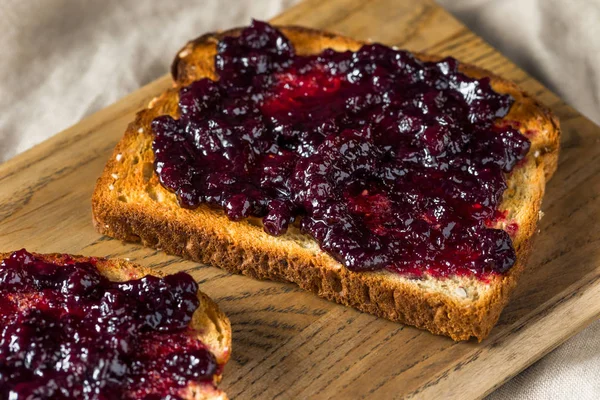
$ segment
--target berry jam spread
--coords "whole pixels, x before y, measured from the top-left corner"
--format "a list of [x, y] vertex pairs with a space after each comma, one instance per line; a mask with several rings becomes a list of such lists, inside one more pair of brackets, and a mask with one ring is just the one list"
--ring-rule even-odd
[[358, 52], [325, 50], [319, 55], [299, 56], [288, 39], [268, 24], [256, 20], [237, 37], [225, 37], [218, 43], [215, 67], [220, 80], [201, 79], [180, 90], [180, 119], [162, 115], [153, 121], [155, 168], [162, 186], [176, 193], [181, 206], [193, 209], [204, 203], [221, 206], [232, 221], [252, 216], [262, 218], [264, 230], [271, 235], [282, 235], [293, 221], [316, 240], [322, 249], [353, 271], [386, 269], [410, 276], [483, 275], [506, 272], [515, 262], [515, 252], [507, 232], [489, 227], [506, 188], [505, 176], [528, 153], [530, 142], [511, 126], [496, 126], [494, 122], [508, 114], [513, 98], [493, 92], [488, 78], [472, 79], [457, 71], [457, 61], [449, 57], [438, 62], [421, 62], [410, 53], [377, 44], [364, 45]]
[[111, 282], [96, 270], [94, 258], [87, 262], [76, 262], [67, 257], [56, 263], [46, 262], [21, 249], [0, 263], [0, 399], [7, 399], [176, 399], [178, 391], [191, 380], [211, 382], [218, 367], [215, 358], [198, 339], [194, 338], [188, 325], [199, 304], [197, 296], [198, 286], [188, 274], [180, 273], [160, 278], [151, 276], [123, 282]]

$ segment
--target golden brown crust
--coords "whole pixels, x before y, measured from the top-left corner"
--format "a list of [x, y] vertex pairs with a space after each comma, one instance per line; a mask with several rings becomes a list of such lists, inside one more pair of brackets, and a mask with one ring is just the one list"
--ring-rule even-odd
[[[200, 305], [194, 314], [189, 327], [197, 332], [198, 339], [202, 341], [212, 352], [220, 365], [225, 365], [229, 359], [231, 351], [231, 328], [229, 320], [216, 304], [206, 294], [199, 290], [198, 294]], [[55, 253], [42, 254], [38, 253], [31, 253], [37, 258], [49, 262], [61, 263], [69, 258], [81, 263], [93, 259], [99, 272], [110, 280], [118, 282], [133, 279], [138, 279], [148, 275], [159, 276], [165, 276], [161, 272], [121, 259], [112, 259]], [[210, 384], [203, 383], [197, 384], [193, 383], [185, 390], [189, 400], [202, 399], [227, 399], [226, 395], [222, 391]], [[0, 261], [10, 256], [10, 253], [0, 253]], [[215, 377], [215, 383], [219, 382], [223, 376], [219, 375]]]
[[[315, 242], [291, 228], [289, 234], [275, 238], [264, 233], [259, 221], [251, 219], [241, 222], [230, 222], [222, 211], [203, 206], [195, 210], [186, 210], [178, 206], [174, 195], [162, 188], [153, 172], [150, 127], [151, 119], [162, 114], [178, 115], [177, 88], [203, 77], [215, 78], [212, 62], [220, 36], [237, 34], [237, 29], [218, 34], [208, 34], [188, 43], [179, 53], [172, 67], [175, 87], [152, 101], [148, 109], [141, 111], [130, 125], [97, 183], [93, 198], [94, 223], [99, 232], [124, 240], [137, 242], [197, 261], [261, 279], [290, 281], [322, 297], [392, 320], [412, 325], [459, 340], [466, 340], [473, 336], [481, 340], [487, 336], [497, 320], [527, 260], [531, 239], [535, 231], [545, 184], [556, 168], [560, 133], [558, 122], [551, 113], [512, 83], [476, 67], [462, 64], [460, 69], [468, 75], [479, 77], [489, 76], [495, 91], [511, 94], [516, 100], [508, 116], [497, 123], [512, 123], [531, 139], [532, 147], [526, 161], [512, 173], [508, 180], [509, 185], [500, 208], [507, 211], [507, 220], [499, 224], [499, 228], [510, 222], [518, 223], [519, 228], [513, 238], [517, 255], [517, 263], [506, 276], [492, 278], [487, 284], [472, 278], [433, 279], [413, 280], [384, 272], [357, 273], [348, 270], [319, 249]], [[335, 35], [298, 27], [281, 27], [282, 31], [293, 43], [300, 54], [317, 53], [328, 47], [338, 50], [357, 50], [363, 43]], [[418, 55], [422, 59], [433, 60], [437, 57]]]

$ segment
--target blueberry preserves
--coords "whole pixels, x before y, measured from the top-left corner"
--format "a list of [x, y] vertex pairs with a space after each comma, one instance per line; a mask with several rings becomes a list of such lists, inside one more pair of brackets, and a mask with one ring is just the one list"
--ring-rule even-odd
[[456, 60], [449, 57], [438, 62], [422, 62], [407, 52], [376, 44], [365, 45], [356, 52], [326, 50], [317, 55], [298, 55], [287, 37], [266, 23], [255, 21], [237, 37], [225, 37], [218, 43], [215, 67], [219, 80], [201, 79], [180, 90], [180, 119], [164, 115], [153, 120], [155, 168], [162, 186], [176, 193], [181, 207], [195, 208], [204, 203], [222, 207], [232, 221], [252, 216], [262, 218], [265, 231], [272, 235], [282, 235], [293, 222], [318, 242], [322, 249], [353, 271], [386, 269], [411, 276], [426, 273], [436, 276], [467, 275], [484, 276], [506, 272], [515, 262], [516, 255], [507, 232], [489, 228], [506, 188], [505, 177], [529, 151], [530, 142], [513, 127], [494, 124], [508, 113], [514, 99], [493, 91], [488, 78], [472, 79], [459, 72]]
[[178, 391], [190, 381], [205, 381], [210, 383], [218, 367], [214, 356], [194, 335], [188, 326], [194, 312], [199, 305], [197, 285], [188, 274], [180, 273], [160, 278], [150, 276], [123, 282], [111, 282], [97, 271], [93, 258], [88, 262], [77, 262], [66, 256], [55, 263], [47, 262], [21, 249], [0, 263], [0, 399], [57, 399], [178, 398]]

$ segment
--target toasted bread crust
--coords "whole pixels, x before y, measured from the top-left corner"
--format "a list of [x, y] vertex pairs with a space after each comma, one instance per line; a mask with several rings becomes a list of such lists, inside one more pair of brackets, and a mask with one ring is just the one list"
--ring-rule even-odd
[[[199, 290], [197, 294], [200, 300], [200, 305], [194, 314], [190, 323], [190, 328], [197, 332], [197, 336], [211, 351], [220, 365], [225, 365], [230, 358], [231, 350], [231, 330], [230, 321], [214, 302], [206, 294]], [[36, 257], [47, 262], [60, 263], [69, 258], [79, 262], [85, 262], [91, 259], [96, 261], [95, 265], [101, 274], [110, 280], [115, 282], [141, 278], [148, 275], [159, 276], [165, 276], [161, 272], [121, 259], [109, 259], [98, 257], [91, 257], [53, 253], [46, 254], [32, 253]], [[226, 394], [211, 384], [203, 383], [192, 383], [183, 390], [187, 400], [213, 399], [227, 399]], [[10, 253], [0, 253], [0, 261], [10, 256]], [[215, 378], [215, 384], [221, 381], [222, 376], [218, 374]]]
[[[154, 117], [164, 114], [178, 116], [178, 88], [203, 77], [216, 78], [213, 66], [216, 44], [222, 36], [238, 34], [239, 28], [219, 34], [207, 34], [187, 44], [178, 54], [172, 66], [174, 87], [152, 101], [147, 109], [141, 111], [130, 125], [98, 181], [92, 200], [94, 222], [98, 232], [127, 241], [141, 242], [146, 246], [159, 248], [169, 253], [257, 278], [292, 282], [324, 298], [395, 321], [412, 325], [459, 340], [466, 340], [473, 336], [481, 340], [487, 336], [499, 317], [525, 265], [536, 226], [545, 184], [556, 169], [558, 156], [560, 131], [557, 119], [546, 109], [512, 83], [474, 66], [461, 64], [460, 68], [465, 74], [476, 77], [490, 77], [493, 88], [498, 92], [511, 94], [516, 100], [507, 117], [497, 123], [512, 123], [531, 139], [532, 145], [526, 160], [508, 178], [508, 188], [499, 209], [507, 211], [507, 221], [500, 223], [498, 228], [511, 221], [518, 223], [519, 229], [512, 237], [518, 261], [506, 275], [493, 277], [487, 283], [471, 278], [433, 279], [414, 280], [387, 272], [351, 272], [319, 249], [315, 242], [292, 227], [287, 235], [276, 238], [264, 233], [259, 220], [251, 219], [240, 222], [230, 222], [222, 211], [204, 205], [195, 210], [187, 210], [178, 206], [175, 196], [162, 187], [153, 171], [152, 138], [150, 124]], [[299, 27], [281, 27], [282, 32], [290, 39], [300, 54], [317, 53], [328, 47], [337, 50], [357, 50], [363, 43], [348, 38]], [[418, 54], [422, 60], [435, 60], [439, 57]]]

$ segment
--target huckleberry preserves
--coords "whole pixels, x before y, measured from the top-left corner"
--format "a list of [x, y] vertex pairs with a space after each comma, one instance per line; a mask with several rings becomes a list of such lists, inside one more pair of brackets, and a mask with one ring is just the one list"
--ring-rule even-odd
[[197, 295], [198, 286], [189, 274], [179, 273], [161, 278], [151, 276], [120, 282], [110, 281], [98, 272], [95, 259], [83, 262], [64, 256], [55, 262], [45, 261], [21, 249], [0, 262], [0, 399], [152, 399], [178, 398], [178, 392], [190, 382], [206, 381], [211, 384], [218, 367], [215, 358], [189, 327], [191, 317], [200, 304]]
[[437, 62], [423, 62], [408, 52], [376, 44], [363, 45], [357, 52], [325, 50], [317, 55], [298, 55], [290, 41], [278, 29], [256, 20], [237, 37], [225, 37], [218, 43], [215, 67], [219, 80], [201, 79], [180, 90], [180, 119], [162, 115], [153, 121], [155, 170], [163, 186], [176, 193], [180, 206], [193, 209], [204, 203], [220, 206], [232, 221], [252, 216], [262, 218], [265, 232], [281, 236], [294, 221], [328, 253], [352, 271], [387, 269], [415, 277], [426, 273], [438, 276], [473, 274], [479, 276], [507, 271], [516, 261], [510, 236], [503, 230], [490, 228], [506, 186], [505, 177], [529, 151], [530, 142], [513, 127], [495, 125], [495, 121], [507, 115], [514, 99], [492, 90], [489, 78], [473, 79], [459, 72], [457, 61], [449, 57]]

